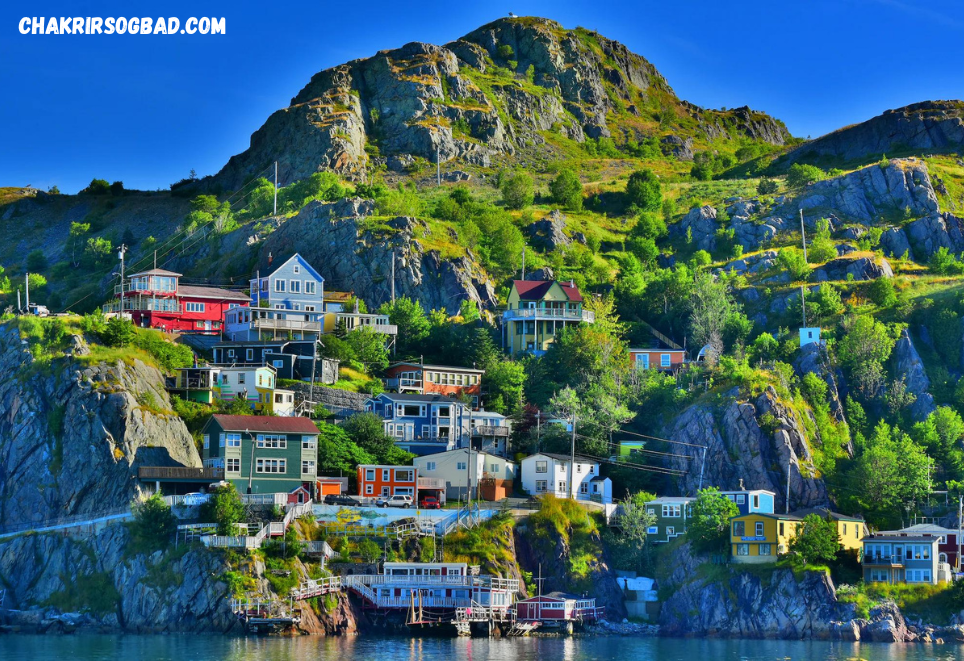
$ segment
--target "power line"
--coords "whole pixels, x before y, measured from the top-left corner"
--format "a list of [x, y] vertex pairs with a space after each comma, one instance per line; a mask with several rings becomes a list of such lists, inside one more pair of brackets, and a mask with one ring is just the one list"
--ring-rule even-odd
[[[642, 452], [655, 455], [673, 457], [690, 460], [695, 459], [693, 456], [662, 452], [645, 448], [634, 448], [633, 452]], [[619, 442], [602, 440], [603, 444], [604, 443], [611, 449], [619, 446]], [[599, 439], [579, 434], [577, 434], [578, 437], [585, 440], [599, 441]]]

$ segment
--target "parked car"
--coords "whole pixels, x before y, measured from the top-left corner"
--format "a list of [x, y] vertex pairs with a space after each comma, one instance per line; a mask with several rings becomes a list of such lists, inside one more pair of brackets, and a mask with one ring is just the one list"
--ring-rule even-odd
[[423, 509], [441, 509], [441, 505], [437, 497], [431, 496], [426, 496], [421, 500], [420, 507]]
[[346, 494], [329, 494], [324, 497], [323, 503], [327, 505], [359, 506], [359, 502], [354, 498]]
[[381, 507], [389, 507], [408, 508], [414, 506], [413, 496], [397, 494], [387, 498], [382, 497], [376, 500], [376, 506]]
[[185, 494], [182, 501], [185, 506], [198, 506], [207, 502], [210, 498], [210, 494], [204, 494], [195, 492]]

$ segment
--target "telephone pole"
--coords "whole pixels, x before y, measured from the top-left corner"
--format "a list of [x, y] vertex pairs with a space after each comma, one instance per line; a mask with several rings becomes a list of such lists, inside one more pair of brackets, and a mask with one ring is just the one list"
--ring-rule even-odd
[[25, 301], [26, 305], [25, 310], [28, 315], [30, 310], [29, 287], [29, 271], [25, 275]]
[[569, 496], [571, 499], [575, 499], [573, 484], [574, 472], [575, 452], [576, 430], [577, 415], [575, 411], [573, 411], [572, 424], [571, 449], [571, 459], [569, 467]]
[[437, 186], [440, 187], [441, 183], [440, 162], [441, 164], [440, 155], [440, 145], [437, 145]]
[[525, 281], [525, 265], [526, 251], [526, 247], [524, 243], [523, 247], [522, 256], [522, 265], [521, 280]]
[[121, 262], [120, 281], [120, 291], [121, 295], [120, 300], [120, 317], [123, 318], [125, 293], [124, 283], [125, 279], [125, 254], [127, 248], [125, 244], [122, 244], [119, 249], [118, 256]]
[[394, 306], [395, 300], [395, 269], [396, 255], [394, 247], [392, 251], [391, 268], [391, 301]]
[[274, 208], [273, 215], [277, 215], [277, 202], [278, 180], [278, 164], [276, 160], [274, 163]]
[[800, 209], [800, 217], [801, 229], [802, 243], [805, 262], [807, 261], [807, 250], [806, 246], [805, 235], [804, 216], [803, 209]]

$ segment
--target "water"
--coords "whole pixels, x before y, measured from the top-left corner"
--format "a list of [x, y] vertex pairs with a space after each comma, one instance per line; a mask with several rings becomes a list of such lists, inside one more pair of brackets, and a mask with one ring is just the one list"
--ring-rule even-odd
[[608, 637], [590, 638], [517, 638], [510, 639], [390, 638], [365, 635], [339, 638], [306, 637], [288, 638], [242, 638], [211, 635], [132, 636], [52, 636], [0, 635], [0, 660], [33, 661], [145, 661], [182, 661], [187, 659], [245, 661], [336, 661], [406, 659], [421, 661], [501, 661], [505, 660], [572, 661], [606, 660], [635, 661], [713, 661], [730, 659], [752, 661], [786, 661], [810, 659], [884, 661], [914, 661], [964, 659], [964, 646], [943, 645], [737, 640], [694, 640]]

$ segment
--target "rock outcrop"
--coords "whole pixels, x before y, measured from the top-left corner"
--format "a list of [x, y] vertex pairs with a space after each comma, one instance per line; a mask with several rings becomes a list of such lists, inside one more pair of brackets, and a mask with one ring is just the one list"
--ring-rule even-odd
[[850, 279], [858, 281], [893, 277], [893, 269], [885, 258], [859, 257], [855, 259], [847, 258], [839, 258], [828, 262], [814, 272], [814, 280], [819, 282], [829, 280], [846, 280]]
[[913, 394], [916, 398], [910, 409], [911, 413], [915, 420], [921, 421], [936, 409], [933, 397], [928, 391], [930, 382], [921, 359], [906, 328], [904, 329], [894, 348], [893, 357], [895, 372], [898, 376], [904, 378], [908, 392]]
[[715, 486], [722, 490], [740, 488], [741, 481], [745, 488], [770, 490], [776, 493], [775, 510], [782, 511], [786, 508], [787, 477], [789, 468], [790, 492], [790, 510], [829, 505], [826, 486], [821, 479], [813, 477], [813, 456], [802, 423], [796, 413], [780, 402], [774, 389], [770, 387], [751, 402], [741, 399], [736, 389], [727, 394], [728, 403], [716, 408], [701, 404], [689, 407], [676, 420], [668, 436], [673, 440], [706, 447], [704, 467], [702, 450], [698, 447], [681, 446], [677, 451], [688, 458], [672, 458], [667, 465], [684, 473], [676, 480], [679, 494], [695, 495], [702, 477], [702, 486]]
[[[173, 413], [160, 371], [139, 361], [84, 365], [71, 358], [53, 360], [48, 369], [34, 364], [33, 355], [22, 343], [16, 326], [0, 323], [0, 373], [7, 375], [0, 386], [0, 521], [5, 526], [38, 524], [67, 516], [94, 513], [126, 506], [138, 493], [137, 472], [139, 465], [201, 466], [200, 458], [183, 421]], [[84, 340], [75, 337], [73, 355], [78, 356], [89, 351]]]
[[[822, 343], [813, 342], [805, 345], [800, 348], [799, 354], [793, 364], [797, 374], [801, 377], [808, 373], [813, 373], [822, 379], [827, 384], [827, 395], [831, 413], [837, 421], [845, 421], [844, 411], [838, 387], [838, 381], [843, 379], [842, 373], [832, 367], [826, 345]], [[854, 451], [851, 446], [848, 450], [851, 457]]]
[[867, 121], [841, 129], [801, 145], [789, 153], [786, 158], [790, 162], [815, 160], [822, 157], [844, 161], [876, 157], [899, 149], [920, 151], [947, 150], [960, 150], [964, 144], [964, 104], [960, 101], [926, 101], [886, 112]]
[[543, 219], [533, 222], [526, 228], [531, 244], [535, 247], [548, 252], [560, 247], [571, 246], [572, 240], [564, 231], [566, 226], [564, 214], [557, 210], [553, 210]]
[[429, 231], [422, 222], [412, 218], [400, 217], [387, 221], [385, 229], [374, 230], [366, 228], [366, 218], [373, 213], [373, 203], [367, 200], [347, 199], [332, 203], [312, 202], [267, 237], [260, 247], [259, 268], [267, 269], [269, 254], [277, 259], [298, 252], [321, 271], [334, 289], [353, 291], [373, 307], [390, 300], [392, 259], [395, 258], [395, 292], [398, 297], [406, 296], [421, 302], [426, 309], [446, 309], [453, 315], [463, 300], [475, 301], [481, 309], [492, 309], [496, 304], [493, 284], [470, 252], [460, 258], [446, 259], [436, 250], [424, 250], [417, 234]]
[[669, 231], [674, 235], [690, 237], [697, 249], [711, 252], [716, 249], [715, 233], [719, 227], [717, 223], [717, 210], [709, 204], [701, 207], [695, 207], [686, 214], [681, 221], [671, 226]]

